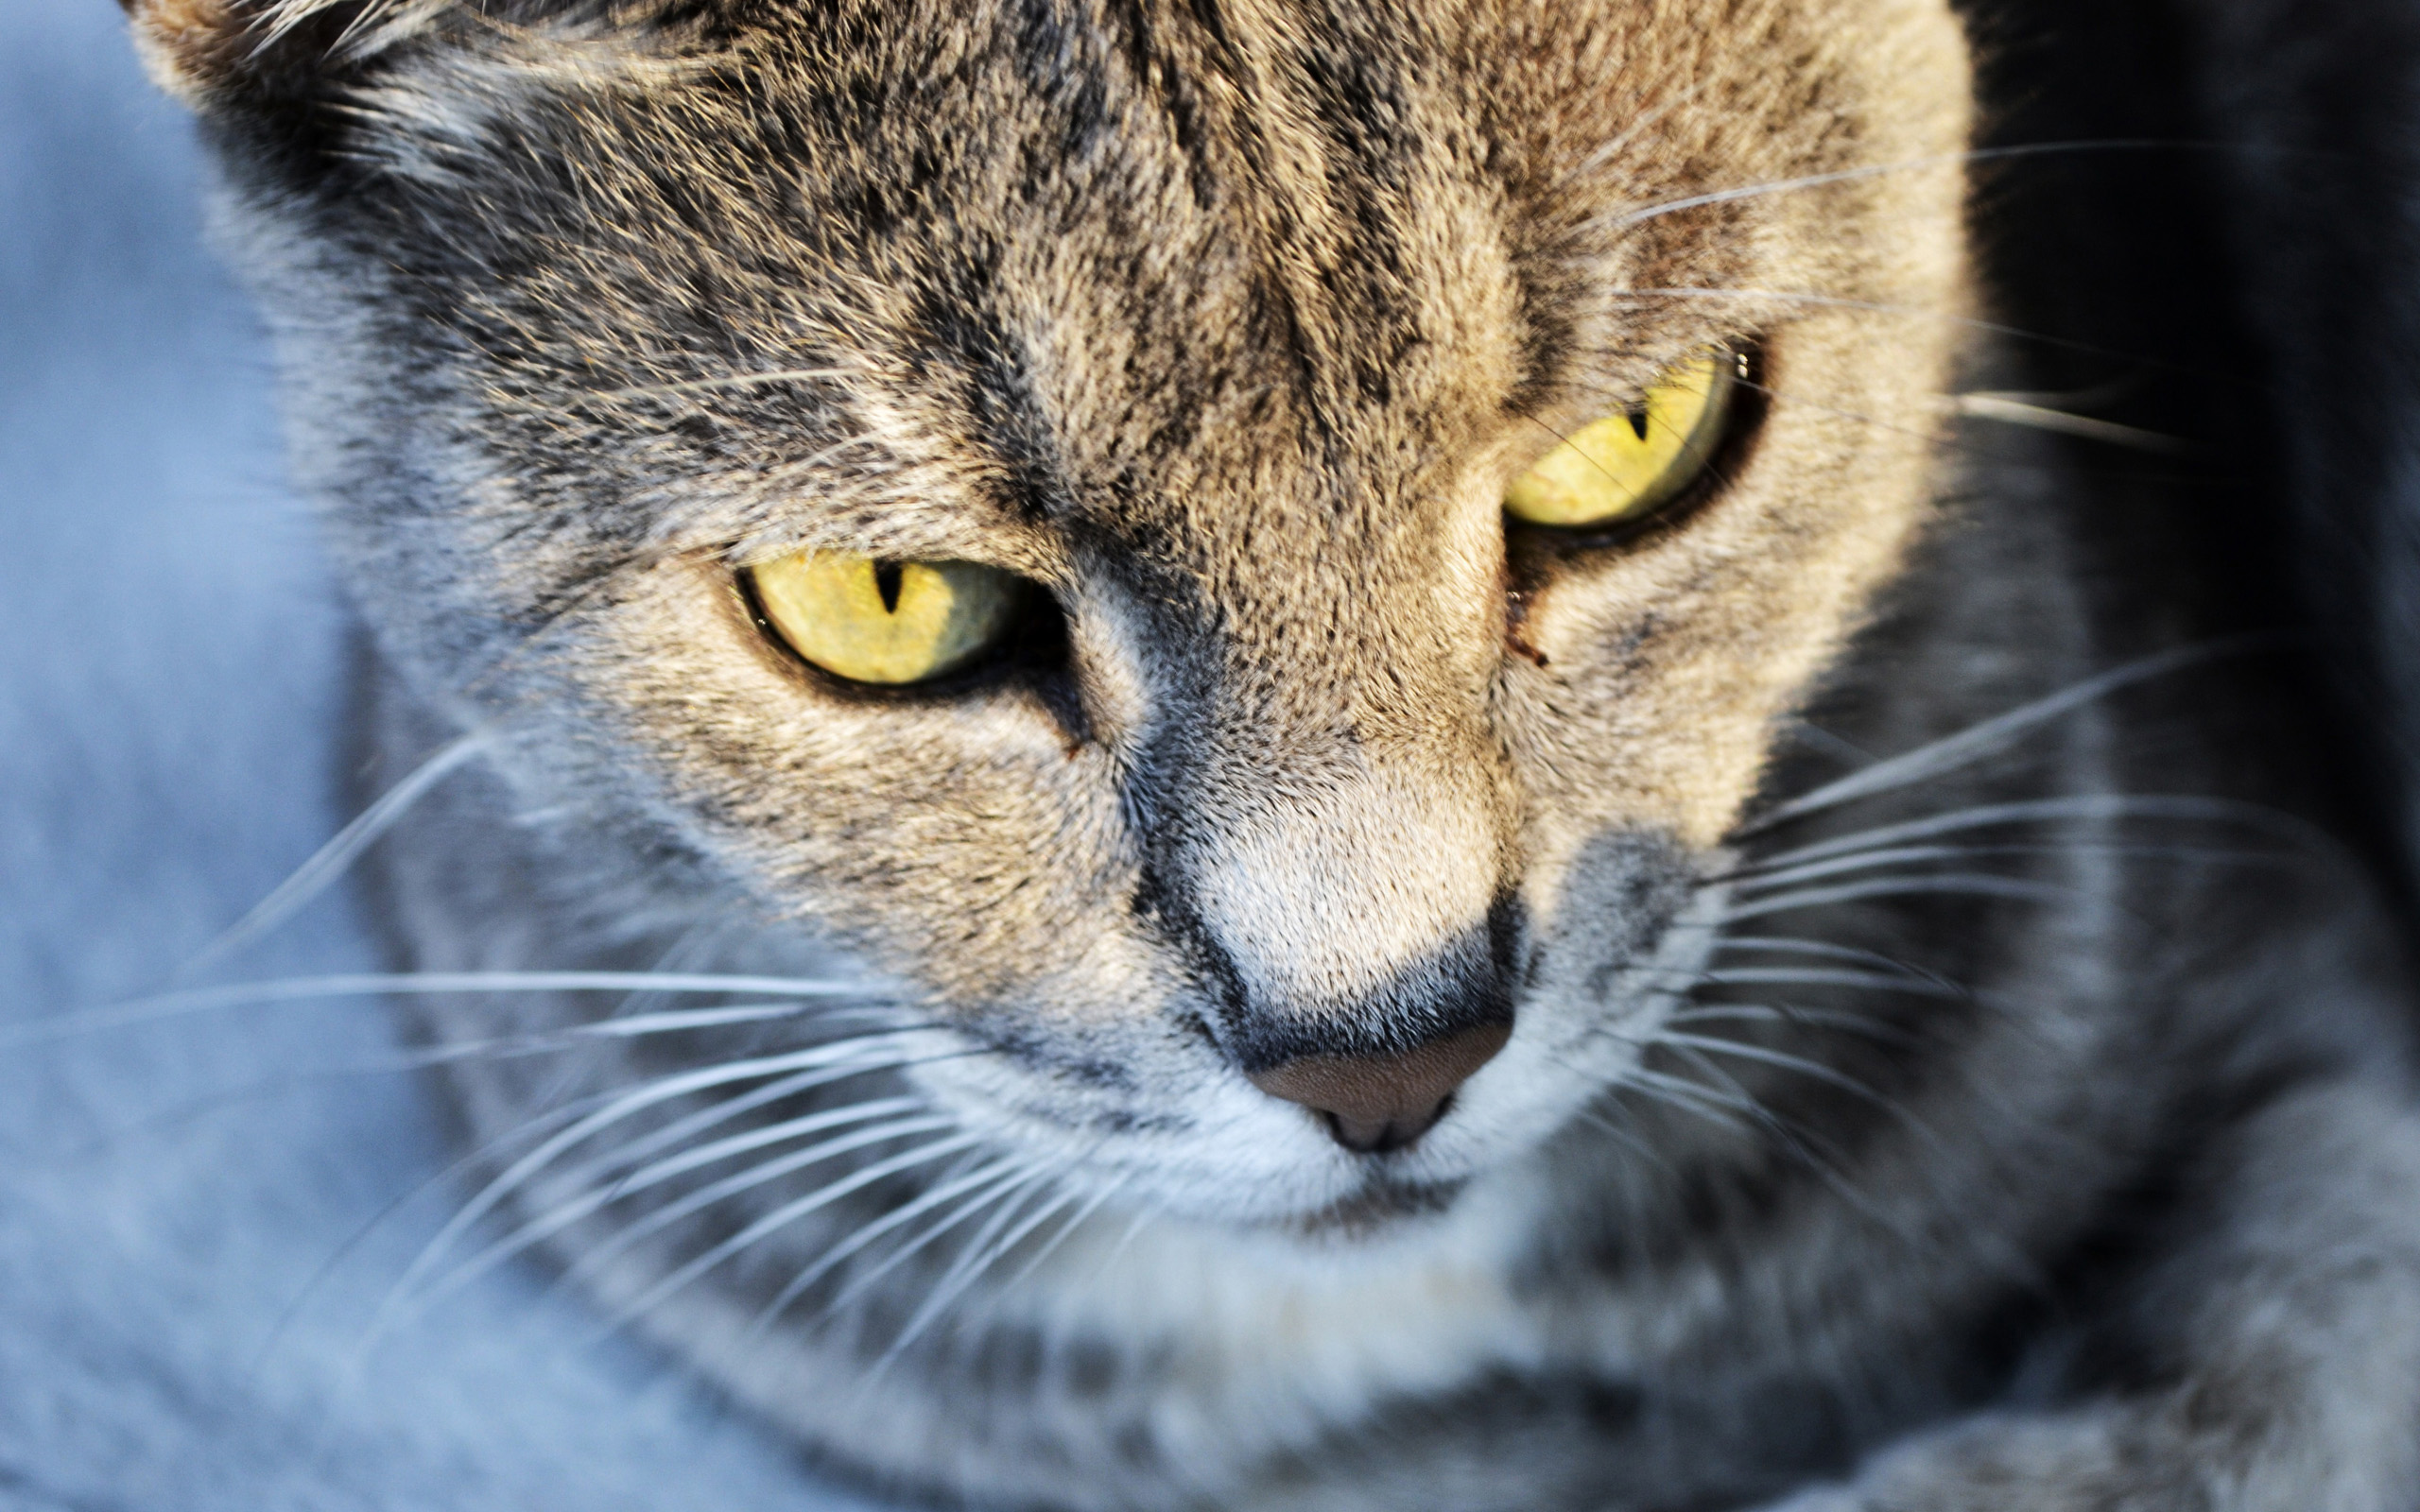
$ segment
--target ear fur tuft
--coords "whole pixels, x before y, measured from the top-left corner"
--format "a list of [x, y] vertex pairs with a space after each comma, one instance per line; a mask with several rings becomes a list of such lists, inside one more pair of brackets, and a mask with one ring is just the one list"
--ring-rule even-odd
[[227, 0], [121, 0], [129, 12], [134, 43], [145, 68], [156, 84], [179, 99], [199, 110], [239, 68], [244, 25]]
[[129, 13], [136, 47], [149, 75], [166, 93], [205, 112], [249, 92], [283, 97], [307, 92], [311, 85], [435, 25], [455, 6], [452, 0], [121, 0]]

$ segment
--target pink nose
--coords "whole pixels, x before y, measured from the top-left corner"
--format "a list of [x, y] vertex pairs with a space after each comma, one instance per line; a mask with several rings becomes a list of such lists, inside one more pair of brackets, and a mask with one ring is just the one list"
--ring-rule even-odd
[[1510, 1038], [1511, 1024], [1499, 1022], [1473, 1026], [1398, 1054], [1383, 1056], [1305, 1055], [1248, 1075], [1264, 1091], [1321, 1113], [1337, 1142], [1356, 1153], [1382, 1153], [1410, 1145], [1439, 1121], [1454, 1090], [1502, 1049]]

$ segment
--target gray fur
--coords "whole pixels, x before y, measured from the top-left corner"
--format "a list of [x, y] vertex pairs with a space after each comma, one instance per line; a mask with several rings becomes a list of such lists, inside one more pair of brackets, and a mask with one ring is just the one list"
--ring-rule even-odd
[[[2420, 1439], [2420, 1229], [2404, 971], [2373, 868], [2325, 839], [2344, 758], [2238, 597], [2207, 476], [2118, 472], [2085, 449], [1937, 422], [1945, 386], [2019, 387], [2035, 354], [1962, 335], [1995, 245], [1968, 241], [1969, 53], [1955, 17], [1925, 0], [1605, 8], [1011, 6], [460, 12], [145, 0], [138, 34], [223, 149], [228, 234], [280, 332], [302, 475], [327, 503], [375, 644], [362, 680], [368, 763], [384, 784], [469, 730], [493, 753], [392, 837], [372, 877], [380, 925], [415, 971], [654, 967], [845, 982], [868, 1013], [603, 1039], [573, 1060], [474, 1056], [448, 1066], [450, 1105], [493, 1178], [465, 1252], [544, 1250], [596, 1299], [843, 1471], [922, 1497], [1008, 1505], [1694, 1509], [1797, 1495], [1811, 1508], [2405, 1506]], [[993, 561], [1048, 588], [1058, 614], [1020, 658], [962, 685], [889, 696], [838, 687], [787, 662], [751, 624], [734, 569], [802, 546]], [[1543, 445], [1714, 342], [1755, 347], [1772, 402], [1703, 505], [1639, 541], [1585, 548], [1504, 531], [1501, 484]], [[1276, 1058], [1405, 1045], [1511, 1005], [1514, 1038], [1417, 1146], [1357, 1157], [1244, 1078]], [[2157, 667], [1904, 782], [1825, 802], [1841, 751], [1920, 751], [2144, 657]], [[432, 1048], [584, 1031], [612, 1010], [572, 994], [433, 997], [409, 1021]], [[624, 1097], [597, 1143], [520, 1158], [526, 1123], [574, 1096]], [[899, 1131], [819, 1165], [779, 1164], [785, 1119], [823, 1138], [876, 1098]], [[877, 1032], [856, 1074], [808, 1082], [844, 1029]]]

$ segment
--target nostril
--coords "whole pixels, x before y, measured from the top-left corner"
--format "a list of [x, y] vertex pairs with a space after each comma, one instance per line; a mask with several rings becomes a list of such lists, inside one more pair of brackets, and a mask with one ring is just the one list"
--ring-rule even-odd
[[1321, 1116], [1332, 1138], [1347, 1150], [1359, 1154], [1383, 1154], [1408, 1147], [1441, 1119], [1451, 1094], [1423, 1114], [1413, 1118], [1371, 1122], [1348, 1118], [1333, 1111], [1322, 1111]]
[[1305, 1055], [1250, 1074], [1250, 1079], [1264, 1091], [1320, 1112], [1339, 1143], [1357, 1153], [1382, 1153], [1409, 1145], [1437, 1123], [1456, 1088], [1501, 1050], [1510, 1038], [1511, 1024], [1499, 1022], [1476, 1025], [1401, 1053], [1378, 1056]]

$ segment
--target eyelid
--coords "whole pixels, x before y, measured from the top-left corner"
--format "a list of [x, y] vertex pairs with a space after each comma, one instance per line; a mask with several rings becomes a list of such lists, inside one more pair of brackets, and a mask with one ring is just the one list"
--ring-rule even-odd
[[1046, 534], [1018, 524], [994, 528], [955, 522], [942, 528], [891, 528], [887, 521], [876, 527], [823, 528], [790, 526], [754, 533], [728, 542], [717, 553], [724, 568], [742, 574], [809, 552], [900, 562], [963, 561], [994, 568], [1047, 587], [1058, 588], [1071, 573], [1064, 548]]

